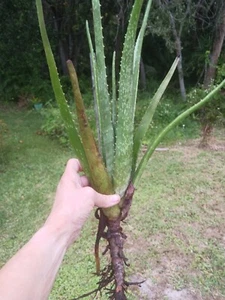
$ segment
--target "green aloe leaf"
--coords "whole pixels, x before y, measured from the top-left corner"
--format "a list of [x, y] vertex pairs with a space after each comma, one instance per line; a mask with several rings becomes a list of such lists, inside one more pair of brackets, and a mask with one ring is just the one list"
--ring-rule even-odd
[[116, 69], [115, 65], [116, 55], [115, 51], [113, 52], [112, 65], [112, 98], [111, 102], [112, 106], [112, 121], [114, 133], [115, 134], [116, 121], [117, 117], [117, 100], [116, 83]]
[[180, 58], [176, 58], [171, 67], [169, 71], [157, 90], [148, 107], [137, 129], [136, 130], [134, 137], [134, 168], [135, 168], [138, 156], [142, 141], [149, 127], [157, 107], [175, 71]]
[[75, 152], [75, 154], [80, 160], [85, 172], [89, 177], [90, 173], [86, 156], [79, 135], [77, 131], [71, 114], [64, 94], [61, 85], [57, 70], [56, 64], [54, 58], [48, 38], [44, 20], [42, 3], [41, 0], [36, 0], [37, 11], [40, 30], [45, 52], [46, 57], [53, 89], [60, 111], [62, 117], [65, 124], [69, 139], [72, 146]]
[[154, 141], [153, 143], [149, 145], [147, 150], [145, 154], [141, 160], [136, 171], [134, 175], [133, 181], [134, 185], [136, 185], [140, 179], [146, 166], [148, 161], [156, 148], [165, 136], [165, 135], [182, 121], [189, 115], [200, 108], [212, 99], [215, 94], [225, 85], [225, 80], [223, 80], [219, 85], [204, 98], [196, 104], [191, 107], [185, 111], [164, 128]]
[[[110, 100], [108, 88], [107, 79], [104, 48], [101, 18], [100, 4], [98, 0], [92, 0], [92, 4], [95, 39], [95, 64], [93, 64], [94, 71], [96, 74], [95, 80], [96, 98], [97, 107], [99, 122], [100, 146], [101, 144], [100, 150], [102, 154], [107, 169], [110, 175], [112, 175], [113, 164], [114, 160], [114, 135], [112, 121]], [[89, 47], [92, 43], [91, 42], [90, 34], [88, 31]], [[93, 46], [91, 46], [90, 51], [93, 52]], [[92, 56], [92, 61], [93, 59], [93, 53]]]
[[[90, 51], [91, 69], [92, 75], [93, 89], [95, 104], [96, 125], [98, 133], [99, 141], [98, 142], [99, 147], [99, 151], [101, 155], [103, 158], [102, 154], [101, 149], [103, 145], [100, 142], [100, 137], [102, 122], [100, 122], [101, 118], [101, 116], [100, 101], [98, 85], [98, 81], [97, 79], [98, 75], [96, 65], [96, 59], [91, 38], [88, 22], [86, 22], [86, 28], [88, 40]], [[109, 219], [113, 219], [118, 217], [120, 213], [120, 209], [119, 209], [118, 205], [115, 206], [110, 208], [104, 209], [103, 208], [104, 213]]]
[[152, 0], [149, 0], [147, 4], [143, 20], [136, 42], [134, 51], [133, 70], [133, 85], [132, 83], [133, 91], [133, 96], [135, 100], [137, 98], [138, 86], [139, 75], [140, 65], [141, 54], [143, 41], [144, 36], [146, 28], [150, 10], [152, 2]]
[[99, 95], [98, 82], [97, 77], [98, 77], [96, 65], [96, 59], [95, 55], [92, 41], [90, 33], [88, 21], [86, 21], [86, 29], [89, 46], [90, 52], [90, 61], [91, 65], [92, 81], [93, 91], [94, 101], [94, 105], [96, 121], [96, 126], [98, 137], [98, 142], [99, 150], [102, 156], [103, 156], [102, 151], [101, 134], [102, 130], [102, 125], [100, 121], [101, 117], [100, 114], [101, 112], [99, 108], [100, 108], [100, 102], [99, 104], [100, 99]]
[[136, 0], [134, 4], [129, 22], [124, 44], [121, 61], [120, 76], [119, 84], [118, 109], [116, 132], [115, 166], [113, 175], [115, 188], [118, 193], [122, 195], [127, 187], [129, 181], [132, 168], [133, 146], [134, 118], [136, 103], [136, 99], [134, 93], [133, 83], [134, 76], [133, 72], [134, 60], [134, 52], [138, 22], [143, 2], [143, 0]]

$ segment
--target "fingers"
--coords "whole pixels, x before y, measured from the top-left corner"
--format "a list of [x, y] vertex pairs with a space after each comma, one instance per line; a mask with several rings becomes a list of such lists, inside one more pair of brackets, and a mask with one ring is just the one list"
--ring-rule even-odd
[[79, 188], [87, 185], [87, 179], [82, 178], [82, 181], [81, 179], [82, 175], [80, 178], [79, 172], [82, 171], [82, 167], [78, 159], [69, 159], [67, 163], [65, 171], [62, 177], [68, 183], [72, 183], [76, 186], [75, 187]]
[[83, 175], [84, 176], [80, 176], [79, 172], [81, 172], [83, 170], [81, 165], [78, 159], [70, 159], [67, 163], [66, 171], [67, 170], [73, 177], [71, 178], [76, 179], [77, 182], [75, 183], [79, 183], [79, 186], [84, 187], [89, 186], [89, 181], [87, 177]]
[[78, 173], [78, 172], [82, 171], [82, 167], [78, 159], [77, 159], [71, 158], [73, 159], [69, 159], [67, 163], [66, 170], [69, 172], [74, 172]]
[[85, 176], [80, 176], [80, 183], [82, 187], [86, 187], [90, 185], [88, 178]]
[[99, 207], [104, 208], [110, 207], [119, 203], [120, 201], [120, 196], [115, 194], [113, 195], [104, 195], [97, 192], [93, 189], [89, 187], [89, 182], [87, 177], [85, 176], [81, 176], [77, 173], [81, 171], [82, 171], [82, 167], [78, 159], [69, 159], [67, 163], [66, 169], [64, 174], [69, 176], [69, 177], [73, 179], [74, 183], [79, 185], [79, 187], [85, 187], [86, 191], [89, 195], [89, 196], [93, 201], [95, 206]]
[[120, 201], [120, 196], [115, 194], [113, 195], [106, 195], [100, 194], [96, 192], [95, 191], [94, 204], [94, 205], [98, 207], [105, 208], [113, 206], [119, 203]]

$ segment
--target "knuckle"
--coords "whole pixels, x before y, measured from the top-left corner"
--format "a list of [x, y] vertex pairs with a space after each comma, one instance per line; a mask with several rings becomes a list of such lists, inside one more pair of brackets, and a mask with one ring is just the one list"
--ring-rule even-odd
[[88, 186], [83, 188], [85, 189], [85, 192], [88, 198], [94, 198], [95, 194], [95, 193], [94, 189]]
[[86, 197], [89, 202], [93, 208], [95, 206], [96, 198], [96, 193], [94, 189], [88, 186], [83, 188], [86, 194]]

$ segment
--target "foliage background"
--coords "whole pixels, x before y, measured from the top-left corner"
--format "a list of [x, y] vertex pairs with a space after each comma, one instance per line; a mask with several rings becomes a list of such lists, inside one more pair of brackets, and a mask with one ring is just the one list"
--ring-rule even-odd
[[[221, 18], [220, 12], [222, 4], [221, 0], [208, 2], [203, 0], [199, 1], [192, 0], [188, 1], [163, 1], [155, 0], [150, 15], [148, 30], [145, 37], [142, 55], [143, 68], [141, 72], [140, 87], [152, 93], [154, 89], [162, 79], [172, 63], [176, 54], [175, 43], [170, 25], [168, 12], [172, 13], [176, 21], [176, 27], [178, 31], [182, 27], [180, 38], [182, 47], [183, 67], [185, 83], [188, 90], [203, 82], [206, 63], [215, 38], [216, 30]], [[22, 97], [40, 97], [43, 102], [53, 98], [50, 90], [49, 78], [37, 21], [36, 10], [34, 1], [23, 0], [17, 1], [9, 0], [0, 2], [0, 29], [1, 33], [0, 50], [0, 101], [17, 101]], [[75, 0], [61, 0], [57, 1], [43, 0], [46, 22], [51, 43], [61, 76], [67, 76], [65, 65], [66, 59], [71, 59], [76, 66], [82, 87], [86, 90], [91, 88], [89, 53], [85, 29], [85, 20], [92, 22], [91, 1], [82, 2]], [[111, 55], [115, 49], [120, 54], [132, 1], [113, 1], [107, 0], [102, 3], [102, 10], [106, 52], [106, 65], [111, 66]], [[223, 47], [218, 65], [218, 76], [221, 80], [224, 76], [224, 47]], [[179, 88], [178, 79], [175, 75], [170, 87], [172, 91], [179, 95]], [[173, 102], [180, 102], [179, 97], [171, 97]], [[190, 8], [187, 14], [187, 3], [190, 3]]]

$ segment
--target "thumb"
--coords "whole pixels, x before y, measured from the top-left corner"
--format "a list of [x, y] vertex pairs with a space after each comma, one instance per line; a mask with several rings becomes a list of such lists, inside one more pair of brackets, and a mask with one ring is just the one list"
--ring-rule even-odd
[[96, 196], [94, 198], [94, 205], [101, 208], [105, 208], [110, 207], [119, 203], [120, 201], [120, 196], [116, 194], [112, 195], [104, 195], [96, 192]]

